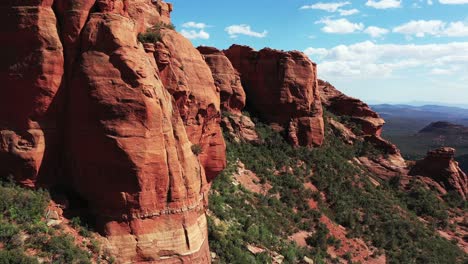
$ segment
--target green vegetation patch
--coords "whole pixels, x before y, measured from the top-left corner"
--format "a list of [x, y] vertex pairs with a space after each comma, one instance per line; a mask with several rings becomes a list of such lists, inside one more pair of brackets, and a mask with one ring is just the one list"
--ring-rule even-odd
[[[444, 201], [435, 201], [432, 192], [420, 189], [415, 183], [411, 192], [406, 194], [386, 183], [376, 186], [370, 182], [369, 177], [377, 178], [363, 168], [349, 161], [363, 154], [383, 155], [368, 145], [347, 145], [326, 125], [326, 141], [322, 147], [313, 149], [301, 148], [292, 148], [279, 133], [274, 132], [270, 127], [256, 121], [257, 131], [263, 140], [263, 144], [235, 143], [226, 134], [228, 161], [228, 167], [213, 183], [213, 193], [210, 197], [210, 209], [212, 213], [209, 223], [210, 242], [211, 248], [219, 257], [221, 263], [262, 263], [264, 256], [254, 255], [246, 250], [247, 244], [261, 246], [284, 255], [287, 263], [293, 263], [305, 255], [320, 263], [337, 261], [326, 254], [327, 245], [340, 246], [340, 242], [329, 236], [318, 220], [323, 213], [339, 224], [347, 228], [349, 237], [363, 238], [368, 245], [376, 247], [386, 255], [388, 263], [461, 263], [467, 257], [457, 246], [437, 235], [433, 227], [418, 220], [420, 215], [433, 217], [437, 223], [444, 222], [446, 205]], [[263, 183], [267, 182], [273, 186], [267, 195], [252, 194], [240, 186], [233, 184], [233, 177], [238, 159], [242, 161], [246, 167], [256, 173]], [[307, 241], [309, 248], [300, 248], [288, 241], [287, 237], [298, 230], [314, 231]], [[304, 188], [305, 182], [311, 182], [325, 194], [326, 201], [322, 200], [320, 195]], [[312, 198], [319, 202], [319, 211], [309, 208], [306, 201]]]
[[[50, 196], [48, 192], [43, 190], [31, 190], [22, 188], [10, 182], [0, 182], [0, 264], [20, 264], [39, 263], [36, 257], [40, 257], [51, 263], [91, 263], [91, 254], [77, 246], [73, 237], [64, 233], [60, 226], [52, 227], [48, 227], [45, 221], [46, 209], [50, 200]], [[33, 256], [24, 252], [35, 252]]]
[[152, 27], [147, 29], [145, 33], [142, 33], [138, 34], [138, 41], [142, 42], [143, 43], [155, 43], [162, 40], [161, 29], [165, 28], [166, 29], [175, 30], [175, 26], [172, 23], [168, 24], [161, 22]]

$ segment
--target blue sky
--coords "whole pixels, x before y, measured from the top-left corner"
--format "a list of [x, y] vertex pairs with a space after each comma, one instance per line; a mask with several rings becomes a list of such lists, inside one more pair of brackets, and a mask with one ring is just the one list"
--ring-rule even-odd
[[195, 46], [202, 45], [214, 46], [223, 49], [235, 43], [252, 46], [256, 49], [267, 47], [286, 50], [299, 50], [305, 52], [318, 66], [319, 77], [328, 81], [347, 94], [360, 98], [370, 103], [383, 102], [396, 103], [400, 102], [421, 101], [468, 105], [468, 0], [353, 0], [345, 1], [279, 0], [223, 1], [205, 0], [201, 1], [177, 0], [169, 0], [174, 6], [172, 20], [179, 32], [190, 38]]

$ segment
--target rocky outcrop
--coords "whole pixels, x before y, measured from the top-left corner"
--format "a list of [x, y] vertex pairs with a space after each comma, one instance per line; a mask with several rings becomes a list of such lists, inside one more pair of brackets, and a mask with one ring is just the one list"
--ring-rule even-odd
[[447, 191], [453, 190], [457, 192], [465, 201], [468, 194], [468, 177], [459, 167], [454, 158], [455, 154], [455, 149], [447, 147], [442, 147], [428, 152], [427, 156], [422, 160], [416, 162], [409, 174], [414, 175], [426, 176], [434, 180], [443, 186]]
[[366, 104], [358, 99], [347, 96], [339, 91], [329, 83], [321, 80], [318, 81], [322, 103], [329, 111], [338, 116], [346, 116], [351, 118], [351, 120], [359, 125], [365, 135], [372, 135], [381, 136], [382, 128], [385, 123], [383, 119]]
[[255, 129], [255, 123], [247, 116], [240, 114], [228, 114], [223, 117], [221, 124], [224, 130], [228, 132], [231, 137], [237, 142], [243, 142], [241, 141], [252, 142], [260, 142], [261, 140]]
[[215, 48], [202, 46], [197, 48], [204, 57], [206, 62], [210, 68], [217, 88], [220, 92], [221, 96], [221, 106], [224, 111], [228, 111], [232, 113], [240, 113], [245, 106], [246, 102], [246, 96], [242, 86], [239, 74], [233, 67], [229, 59], [225, 56], [223, 52]]
[[[88, 211], [96, 218], [96, 229], [106, 236], [108, 243], [104, 245], [120, 263], [210, 263], [205, 212], [208, 187], [205, 170], [211, 179], [224, 167], [224, 144], [220, 130], [220, 100], [208, 67], [199, 53], [189, 42], [173, 31], [165, 30], [163, 43], [156, 45], [167, 49], [169, 63], [181, 66], [176, 74], [159, 69], [162, 59], [151, 44], [144, 45], [137, 41], [137, 35], [155, 24], [170, 23], [171, 5], [162, 1], [142, 0], [99, 0], [79, 1], [26, 0], [0, 2], [0, 16], [5, 27], [1, 36], [2, 41], [0, 77], [3, 87], [0, 92], [0, 177], [11, 175], [20, 183], [31, 186], [37, 185], [71, 190], [89, 203]], [[203, 151], [198, 158], [192, 151], [193, 144], [201, 144]]]
[[324, 135], [324, 126], [319, 91], [317, 85], [317, 78], [316, 65], [307, 58], [303, 53], [296, 51], [287, 52], [266, 48], [258, 51], [246, 46], [234, 45], [224, 52], [241, 76], [241, 80], [247, 96], [247, 103], [251, 111], [255, 112], [268, 123], [279, 125], [285, 132], [292, 144], [298, 146], [319, 146], [323, 143]]
[[382, 129], [385, 121], [366, 104], [358, 99], [350, 97], [339, 91], [329, 83], [318, 79], [318, 84], [320, 92], [322, 103], [325, 108], [340, 119], [340, 122], [330, 117], [328, 122], [334, 130], [337, 131], [339, 136], [345, 140], [348, 144], [352, 144], [357, 140], [369, 143], [384, 154], [384, 156], [374, 157], [374, 161], [370, 163], [366, 163], [370, 170], [374, 170], [377, 167], [381, 167], [385, 170], [390, 170], [389, 174], [402, 173], [406, 173], [406, 164], [399, 150], [395, 145], [381, 137]]
[[160, 33], [162, 38], [160, 42], [156, 43], [154, 55], [160, 72], [160, 76], [163, 83], [166, 88], [173, 96], [185, 125], [188, 136], [192, 143], [201, 147], [202, 151], [199, 158], [205, 169], [208, 180], [214, 179], [225, 167], [226, 163], [225, 148], [225, 144], [219, 123], [221, 118], [220, 105], [220, 96], [213, 79], [210, 69], [199, 52], [192, 46], [191, 42], [175, 31], [167, 29], [162, 29]]
[[251, 142], [259, 141], [259, 137], [255, 129], [255, 125], [249, 117], [242, 114], [242, 111], [246, 104], [246, 95], [242, 86], [239, 74], [234, 68], [229, 60], [222, 51], [212, 47], [201, 46], [197, 48], [203, 56], [212, 73], [217, 88], [220, 92], [221, 98], [221, 107], [225, 114], [222, 119], [222, 126], [236, 142], [244, 141]]

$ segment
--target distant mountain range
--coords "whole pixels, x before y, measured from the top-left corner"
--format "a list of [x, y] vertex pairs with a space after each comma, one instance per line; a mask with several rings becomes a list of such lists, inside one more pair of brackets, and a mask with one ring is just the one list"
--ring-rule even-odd
[[387, 122], [384, 128], [384, 134], [393, 136], [398, 135], [406, 135], [409, 133], [416, 133], [431, 123], [439, 121], [444, 121], [462, 125], [468, 126], [468, 109], [458, 107], [454, 107], [435, 105], [414, 106], [408, 105], [398, 105], [383, 104], [379, 105], [371, 105], [372, 109], [380, 114]]
[[417, 159], [421, 158], [430, 150], [442, 146], [447, 146], [454, 147], [457, 151], [457, 158], [463, 170], [468, 170], [468, 109], [457, 107], [434, 105], [413, 106], [411, 105], [401, 105], [381, 104], [371, 106], [373, 110], [377, 112], [385, 119], [386, 123], [383, 130], [383, 136], [388, 139], [399, 147], [405, 157], [409, 159]]

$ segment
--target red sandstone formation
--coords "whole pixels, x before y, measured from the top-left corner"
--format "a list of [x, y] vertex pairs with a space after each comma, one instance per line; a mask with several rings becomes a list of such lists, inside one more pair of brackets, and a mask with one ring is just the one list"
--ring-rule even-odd
[[202, 146], [202, 152], [199, 157], [205, 169], [208, 180], [210, 181], [216, 177], [224, 168], [226, 164], [225, 148], [225, 144], [219, 123], [221, 118], [220, 107], [220, 96], [213, 79], [210, 69], [199, 52], [192, 46], [191, 42], [173, 30], [163, 29], [161, 31], [162, 40], [156, 44], [154, 54], [160, 73], [161, 79], [165, 87], [173, 96], [185, 125], [191, 143]]
[[[169, 23], [172, 6], [162, 1], [142, 0], [99, 0], [79, 1], [27, 0], [0, 2], [0, 15], [3, 23], [0, 80], [3, 86], [0, 92], [0, 177], [11, 175], [21, 183], [32, 186], [37, 182], [52, 187], [57, 184], [65, 185], [89, 202], [91, 210], [98, 222], [97, 227], [110, 241], [106, 246], [121, 263], [138, 262], [165, 263], [210, 263], [205, 211], [208, 187], [204, 167], [211, 178], [224, 168], [224, 144], [219, 125], [219, 98], [209, 69], [198, 52], [189, 42], [173, 31], [165, 30], [164, 46], [168, 51], [170, 63], [186, 66], [184, 74], [160, 73], [153, 53], [145, 51], [143, 44], [137, 42], [137, 34], [158, 23]], [[201, 144], [205, 150], [198, 159], [191, 150], [192, 144]]]
[[376, 169], [376, 167], [382, 167], [386, 170], [391, 170], [390, 174], [406, 173], [406, 165], [398, 148], [393, 144], [380, 136], [385, 121], [366, 104], [358, 99], [347, 96], [339, 91], [329, 83], [321, 80], [318, 81], [322, 103], [327, 110], [340, 117], [341, 116], [349, 118], [349, 122], [359, 125], [362, 132], [351, 131], [350, 127], [345, 127], [351, 124], [337, 122], [330, 118], [329, 121], [333, 129], [349, 144], [353, 144], [354, 141], [361, 140], [371, 143], [376, 148], [386, 154], [385, 157], [381, 157], [373, 162], [367, 164], [371, 171]]
[[229, 59], [225, 56], [223, 52], [215, 48], [202, 46], [197, 48], [204, 57], [206, 62], [210, 68], [217, 87], [221, 95], [221, 105], [224, 110], [233, 113], [239, 113], [245, 107], [246, 97], [244, 90], [242, 86], [239, 74], [233, 67]]
[[244, 116], [241, 112], [245, 106], [246, 102], [246, 95], [242, 86], [239, 74], [234, 68], [229, 60], [222, 51], [212, 47], [205, 47], [204, 46], [196, 48], [202, 53], [205, 60], [211, 70], [217, 88], [220, 92], [221, 98], [221, 107], [226, 113], [222, 120], [222, 127], [227, 130], [233, 139], [239, 142], [243, 140], [251, 142], [260, 140], [255, 130], [255, 125], [248, 116]]
[[11, 175], [18, 181], [28, 185], [34, 185], [41, 167], [47, 147], [46, 142], [56, 129], [56, 124], [51, 115], [52, 106], [61, 84], [64, 71], [64, 62], [63, 47], [57, 29], [57, 21], [52, 6], [53, 0], [45, 1], [16, 1], [11, 0], [0, 2], [0, 13], [3, 28], [0, 37], [2, 43], [0, 69], [0, 81], [2, 85], [0, 92], [0, 176], [6, 176]]
[[382, 131], [382, 128], [385, 122], [378, 114], [370, 109], [368, 105], [358, 99], [347, 96], [339, 91], [329, 83], [321, 80], [318, 81], [322, 103], [331, 112], [339, 116], [348, 116], [352, 118], [352, 121], [360, 125], [364, 134], [380, 136]]
[[309, 60], [303, 53], [297, 51], [285, 52], [266, 48], [258, 51], [246, 46], [234, 45], [224, 52], [241, 76], [242, 84], [249, 100], [251, 109], [268, 122], [277, 124], [287, 131], [288, 136], [293, 145], [300, 146], [321, 146], [324, 136], [324, 126], [319, 91], [317, 85], [316, 65]]
[[434, 180], [443, 186], [448, 191], [452, 190], [456, 191], [465, 201], [468, 195], [468, 177], [459, 167], [454, 158], [455, 154], [455, 149], [447, 147], [443, 147], [435, 150], [429, 151], [427, 155], [424, 159], [417, 162], [411, 170], [409, 174], [414, 175], [426, 176]]

